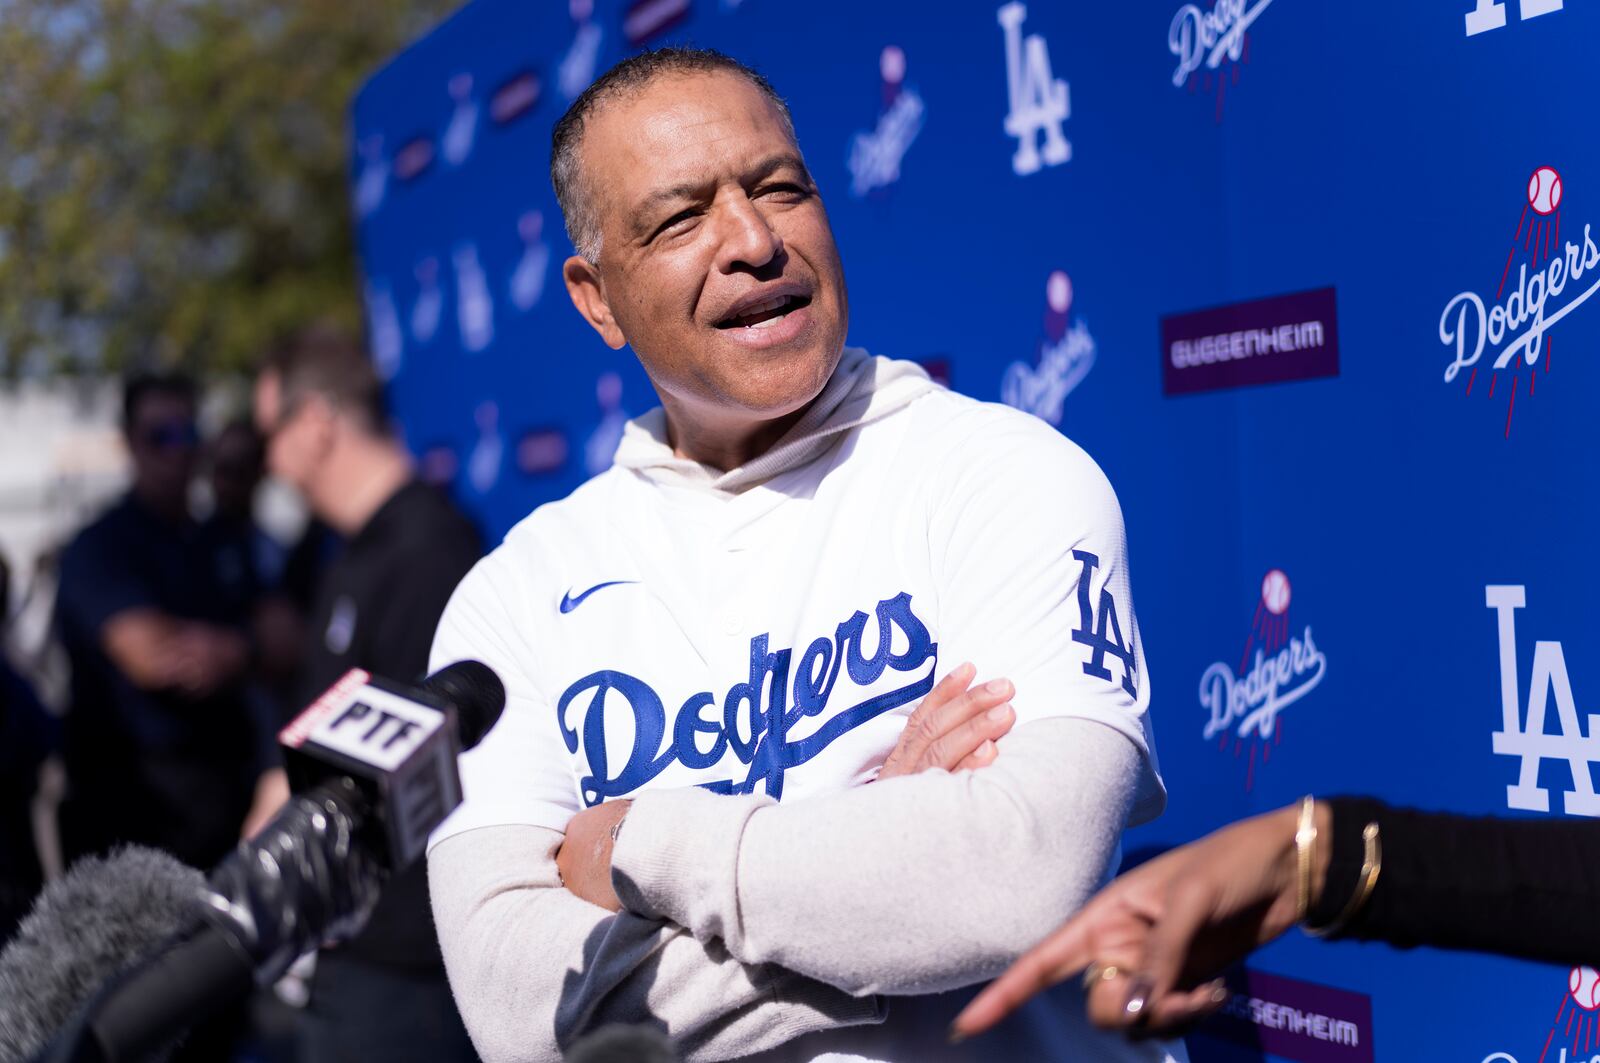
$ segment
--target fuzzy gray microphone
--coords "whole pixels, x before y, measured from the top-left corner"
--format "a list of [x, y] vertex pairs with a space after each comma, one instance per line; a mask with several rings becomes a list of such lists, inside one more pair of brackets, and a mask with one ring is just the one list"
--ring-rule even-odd
[[0, 956], [0, 1063], [29, 1059], [36, 1055], [105, 981], [141, 960], [156, 946], [196, 920], [198, 897], [206, 884], [203, 874], [161, 851], [126, 845], [103, 857], [87, 857], [76, 862], [61, 878], [46, 887]]

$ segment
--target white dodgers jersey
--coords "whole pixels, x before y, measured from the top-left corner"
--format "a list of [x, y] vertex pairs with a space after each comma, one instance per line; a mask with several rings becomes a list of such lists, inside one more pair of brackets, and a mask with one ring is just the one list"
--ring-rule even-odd
[[483, 825], [526, 824], [559, 830], [582, 808], [656, 788], [702, 787], [724, 794], [764, 793], [787, 803], [871, 780], [895, 745], [909, 714], [939, 678], [964, 660], [976, 664], [979, 680], [1004, 677], [1015, 684], [1016, 741], [1033, 720], [1063, 716], [1095, 720], [1124, 734], [1143, 754], [1146, 767], [1132, 815], [1135, 823], [1153, 817], [1164, 803], [1146, 711], [1150, 690], [1131, 600], [1121, 513], [1106, 477], [1079, 448], [1033, 416], [931, 387], [895, 413], [843, 433], [822, 455], [735, 495], [667, 474], [638, 459], [639, 439], [625, 440], [616, 465], [562, 500], [531, 513], [461, 584], [440, 623], [433, 663], [476, 657], [498, 671], [508, 691], [500, 724], [461, 762], [466, 801], [434, 836], [434, 842]]

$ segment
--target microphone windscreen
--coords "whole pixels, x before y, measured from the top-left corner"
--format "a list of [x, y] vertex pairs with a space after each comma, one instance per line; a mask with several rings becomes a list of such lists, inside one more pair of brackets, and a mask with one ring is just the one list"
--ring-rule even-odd
[[0, 1061], [28, 1059], [38, 1053], [104, 981], [140, 960], [153, 948], [193, 922], [204, 881], [202, 874], [161, 851], [128, 845], [102, 857], [81, 858], [61, 878], [47, 886], [0, 955]]
[[457, 708], [462, 751], [472, 749], [497, 722], [505, 706], [506, 692], [500, 679], [490, 667], [474, 660], [462, 660], [446, 666], [427, 678], [422, 685], [424, 689], [447, 700]]

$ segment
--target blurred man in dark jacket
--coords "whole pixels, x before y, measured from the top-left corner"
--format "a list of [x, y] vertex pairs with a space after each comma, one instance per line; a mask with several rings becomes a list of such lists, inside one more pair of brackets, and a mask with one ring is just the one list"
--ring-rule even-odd
[[[304, 705], [353, 666], [406, 682], [423, 677], [435, 627], [454, 587], [481, 555], [478, 533], [444, 496], [417, 481], [408, 454], [389, 432], [380, 383], [361, 347], [332, 333], [311, 333], [273, 357], [259, 378], [255, 394], [256, 424], [266, 439], [269, 471], [301, 490], [314, 514], [345, 540], [344, 550], [326, 571], [311, 611], [299, 702]], [[367, 928], [353, 942], [319, 955], [303, 1043], [308, 1063], [351, 1060], [475, 1060], [446, 980], [430, 910], [424, 866], [420, 863], [391, 879]]]
[[244, 622], [217, 579], [212, 559], [187, 505], [197, 446], [194, 384], [182, 376], [142, 375], [127, 382], [123, 426], [135, 474], [130, 492], [76, 537], [63, 553], [55, 618], [71, 667], [71, 707], [65, 723], [65, 758], [70, 788], [62, 812], [63, 845], [68, 859], [125, 841], [158, 847], [199, 868], [210, 868], [235, 845], [259, 787], [282, 779], [268, 729], [247, 703], [242, 682], [251, 656]]

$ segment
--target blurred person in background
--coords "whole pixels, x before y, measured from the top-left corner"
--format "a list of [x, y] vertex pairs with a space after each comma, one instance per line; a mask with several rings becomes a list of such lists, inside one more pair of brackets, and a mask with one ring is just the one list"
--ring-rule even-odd
[[284, 787], [269, 733], [245, 696], [243, 682], [252, 654], [242, 618], [221, 583], [199, 527], [189, 514], [188, 494], [197, 456], [196, 393], [193, 381], [181, 375], [141, 374], [126, 382], [122, 425], [134, 472], [130, 490], [67, 545], [61, 559], [55, 621], [71, 668], [71, 694], [63, 741], [69, 788], [61, 813], [62, 844], [68, 860], [127, 842], [159, 847], [201, 870], [211, 868], [238, 840], [254, 804], [273, 802]]
[[[267, 745], [275, 744], [275, 734], [299, 706], [293, 703], [304, 636], [303, 614], [309, 606], [296, 603], [287, 586], [290, 551], [262, 528], [255, 517], [255, 495], [265, 475], [264, 442], [249, 420], [228, 422], [210, 442], [208, 449], [208, 475], [213, 501], [212, 514], [202, 523], [202, 533], [226, 600], [229, 614], [248, 624], [255, 650], [246, 694], [257, 702]], [[275, 775], [270, 783], [280, 800], [263, 791], [245, 830], [247, 836], [259, 828], [287, 792], [285, 780]]]
[[213, 545], [219, 578], [237, 613], [249, 613], [263, 597], [283, 585], [288, 551], [257, 524], [254, 509], [255, 494], [264, 476], [264, 443], [249, 421], [232, 421], [225, 425], [210, 442], [208, 450], [208, 476], [213, 502], [212, 514], [203, 523], [204, 532]]
[[[312, 330], [269, 359], [255, 390], [255, 421], [266, 440], [269, 471], [300, 491], [315, 514], [346, 542], [324, 574], [311, 612], [297, 704], [306, 704], [353, 667], [405, 682], [423, 677], [436, 623], [455, 587], [482, 553], [477, 531], [443, 495], [418, 481], [408, 454], [389, 431], [380, 382], [363, 348], [335, 332]], [[365, 930], [348, 944], [319, 954], [301, 1042], [307, 1063], [380, 1059], [446, 1061], [476, 1059], [450, 993], [431, 915], [425, 867], [420, 863], [391, 879]]]
[[10, 625], [10, 570], [4, 558], [0, 556], [0, 941], [6, 940], [29, 909], [43, 879], [32, 827], [31, 808], [38, 786], [39, 770], [46, 758], [56, 752], [60, 743], [60, 721], [46, 710], [29, 683], [13, 667], [4, 649]]

